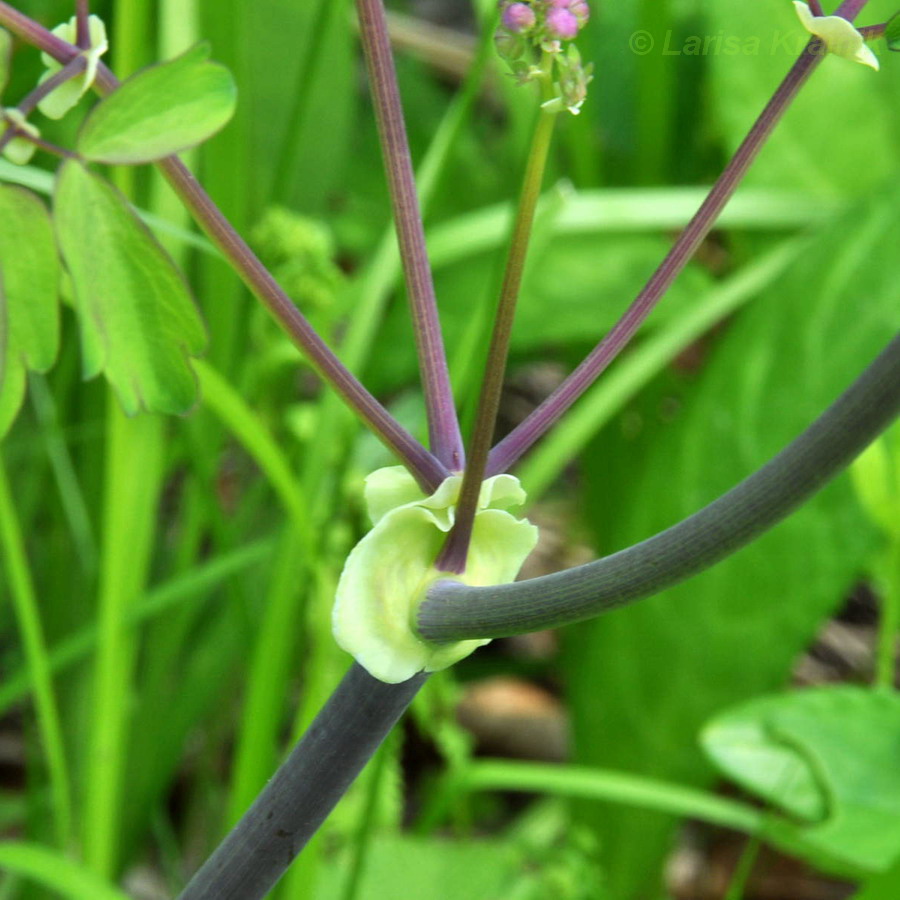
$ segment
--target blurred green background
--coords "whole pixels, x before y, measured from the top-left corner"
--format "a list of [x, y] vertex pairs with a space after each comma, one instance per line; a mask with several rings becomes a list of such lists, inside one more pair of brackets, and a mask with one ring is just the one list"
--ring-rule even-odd
[[[102, 895], [64, 868], [62, 854], [134, 898], [172, 897], [247, 805], [340, 678], [349, 661], [330, 639], [330, 605], [344, 556], [367, 527], [361, 511], [362, 476], [391, 459], [335, 400], [189, 222], [157, 174], [145, 168], [114, 174], [187, 273], [210, 332], [210, 352], [197, 371], [203, 400], [184, 418], [124, 417], [102, 379], [82, 382], [77, 330], [67, 307], [61, 356], [51, 374], [32, 377], [25, 407], [1, 449], [11, 492], [0, 582], [0, 819], [4, 835], [46, 847], [47, 855], [8, 868], [0, 898]], [[726, 893], [744, 840], [733, 832], [664, 814], [666, 803], [558, 784], [516, 792], [516, 769], [477, 781], [479, 756], [570, 762], [633, 777], [711, 789], [717, 783], [696, 736], [713, 713], [788, 684], [870, 680], [878, 599], [897, 585], [884, 559], [900, 528], [876, 519], [845, 477], [752, 547], [678, 589], [558, 634], [495, 643], [429, 683], [410, 713], [273, 897], [593, 898], [597, 900], [840, 897], [850, 890], [781, 857], [763, 854], [748, 884]], [[806, 426], [879, 351], [900, 325], [896, 288], [900, 239], [900, 58], [877, 45], [882, 72], [827, 58], [770, 140], [724, 217], [631, 348], [520, 470], [544, 538], [526, 573], [540, 574], [617, 550], [683, 518], [751, 472]], [[598, 5], [578, 44], [596, 72], [582, 115], [561, 118], [521, 299], [501, 425], [507, 431], [534, 406], [611, 326], [660, 260], [789, 67], [804, 36], [788, 0], [622, 0]], [[206, 38], [239, 83], [239, 112], [223, 132], [188, 157], [202, 183], [344, 360], [407, 426], [423, 434], [421, 397], [377, 141], [350, 3], [306, 0], [125, 0], [91, 5], [110, 25], [110, 66], [121, 76]], [[534, 98], [505, 75], [475, 22], [493, 19], [492, 1], [424, 0], [388, 3], [413, 157], [420, 171], [437, 291], [461, 414], [469, 422], [509, 221], [534, 117]], [[20, 535], [45, 646], [28, 655], [11, 553]], [[34, 658], [51, 668], [62, 732], [50, 741], [33, 705]], [[25, 95], [40, 71], [37, 52], [18, 44], [6, 105]], [[71, 16], [71, 2], [24, 0], [14, 5], [50, 27]], [[48, 191], [48, 175], [3, 164], [0, 176]], [[79, 116], [45, 127], [48, 138], [71, 146]], [[871, 0], [861, 21], [879, 23], [895, 12], [895, 0]]]

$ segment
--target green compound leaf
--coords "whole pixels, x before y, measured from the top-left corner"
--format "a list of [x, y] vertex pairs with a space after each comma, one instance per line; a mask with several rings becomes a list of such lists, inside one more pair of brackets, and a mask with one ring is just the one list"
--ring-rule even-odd
[[82, 338], [84, 375], [87, 379], [103, 371], [117, 392], [127, 414], [135, 414], [141, 407], [148, 411], [179, 414], [188, 410], [196, 400], [197, 383], [188, 358], [200, 355], [206, 344], [205, 328], [178, 269], [118, 192], [77, 162], [66, 162], [60, 170], [55, 195], [55, 218], [60, 248], [71, 276]]
[[4, 29], [0, 28], [0, 96], [8, 83], [10, 69], [12, 48], [12, 38], [9, 32]]
[[873, 872], [887, 871], [900, 855], [900, 695], [843, 686], [756, 699], [720, 715], [703, 731], [703, 748], [720, 770], [745, 788], [790, 813], [810, 821], [802, 836], [809, 844], [834, 857]]
[[212, 136], [230, 120], [236, 106], [236, 88], [231, 75], [224, 66], [209, 61], [209, 46], [200, 44], [173, 60], [144, 69], [127, 80], [92, 111], [79, 133], [78, 150], [86, 159], [113, 164], [138, 164], [160, 159], [196, 145]]
[[900, 13], [897, 13], [886, 25], [885, 36], [888, 47], [891, 51], [900, 52]]
[[27, 189], [3, 184], [0, 188], [0, 438], [7, 432], [19, 409], [24, 395], [26, 370], [45, 372], [54, 364], [59, 344], [59, 321], [57, 299], [59, 267], [52, 225], [49, 214], [40, 200]]

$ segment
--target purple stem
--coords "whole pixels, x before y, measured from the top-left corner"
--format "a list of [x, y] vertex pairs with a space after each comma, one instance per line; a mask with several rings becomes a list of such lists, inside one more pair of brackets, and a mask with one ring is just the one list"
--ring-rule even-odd
[[[396, 453], [424, 489], [431, 492], [449, 475], [447, 468], [409, 434], [346, 368], [323, 341], [205, 192], [188, 169], [175, 157], [170, 157], [157, 164], [169, 182], [209, 238], [223, 253], [246, 285], [266, 307], [327, 382], [333, 387], [390, 449]], [[52, 56], [65, 65], [80, 53], [78, 48], [58, 38], [7, 3], [0, 0], [0, 23], [24, 40]], [[119, 87], [119, 81], [105, 65], [99, 64], [96, 85], [101, 94], [107, 94]]]
[[405, 274], [428, 418], [431, 450], [444, 465], [453, 470], [462, 470], [464, 463], [464, 450], [453, 398], [424, 233], [396, 74], [382, 0], [356, 0], [362, 41], [371, 88], [401, 257]]
[[588, 356], [548, 398], [491, 451], [486, 477], [507, 471], [571, 406], [609, 365], [639, 328], [703, 241], [786, 109], [822, 58], [818, 39], [813, 39], [806, 47], [770, 100], [703, 203], [656, 271], [622, 317]]
[[80, 49], [85, 50], [90, 48], [89, 7], [89, 0], [76, 0], [76, 44]]
[[[492, 450], [486, 477], [507, 471], [571, 406], [608, 366], [633, 336], [708, 234], [717, 218], [788, 106], [823, 57], [819, 40], [813, 39], [808, 44], [765, 108], [704, 202], [650, 280], [619, 321], [590, 354], [557, 389], [530, 415]], [[845, 0], [834, 13], [853, 21], [869, 0]]]
[[834, 15], [842, 16], [852, 22], [867, 4], [869, 0], [844, 0], [835, 12]]
[[83, 55], [79, 55], [67, 63], [59, 70], [44, 81], [39, 84], [16, 106], [22, 114], [26, 116], [30, 114], [46, 96], [62, 84], [83, 72], [86, 66], [86, 60]]

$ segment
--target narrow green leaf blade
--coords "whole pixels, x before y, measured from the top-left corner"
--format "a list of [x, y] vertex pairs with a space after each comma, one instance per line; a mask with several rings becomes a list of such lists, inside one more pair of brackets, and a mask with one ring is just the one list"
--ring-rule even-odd
[[85, 377], [90, 378], [102, 371], [116, 390], [126, 412], [134, 415], [139, 409], [167, 413], [183, 413], [195, 403], [198, 385], [188, 360], [205, 350], [206, 331], [181, 274], [120, 194], [77, 162], [66, 162], [60, 170], [54, 204], [57, 233], [63, 257], [71, 275], [82, 338]]
[[0, 315], [2, 321], [0, 335], [0, 437], [6, 432], [17, 414], [24, 393], [26, 369], [46, 372], [55, 362], [59, 343], [59, 320], [57, 298], [59, 267], [51, 220], [42, 202], [28, 190], [17, 186], [0, 185]]
[[10, 69], [12, 46], [12, 38], [9, 32], [4, 29], [0, 28], [0, 93], [1, 95], [8, 82]]
[[102, 101], [89, 115], [79, 135], [78, 150], [86, 159], [113, 164], [138, 164], [160, 159], [201, 143], [221, 129], [233, 115], [236, 103], [236, 88], [231, 75], [223, 65], [209, 61], [209, 45], [199, 44], [179, 57], [140, 71], [123, 83], [121, 87]]
[[127, 900], [127, 895], [69, 859], [58, 851], [36, 844], [20, 842], [0, 843], [0, 869], [31, 879], [52, 890], [60, 896], [74, 900]]

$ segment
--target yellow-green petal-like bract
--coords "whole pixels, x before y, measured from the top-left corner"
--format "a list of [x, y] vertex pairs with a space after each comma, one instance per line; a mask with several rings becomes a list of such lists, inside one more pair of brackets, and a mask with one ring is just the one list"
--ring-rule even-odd
[[373, 677], [388, 683], [404, 682], [419, 672], [444, 669], [490, 641], [474, 640], [438, 645], [422, 641], [414, 631], [415, 613], [430, 583], [449, 577], [474, 586], [512, 582], [537, 540], [538, 528], [508, 512], [508, 507], [522, 505], [526, 496], [517, 479], [508, 475], [493, 476], [482, 484], [465, 574], [455, 576], [437, 571], [433, 564], [455, 519], [455, 508], [463, 476], [448, 476], [430, 497], [425, 495], [405, 468], [391, 467], [378, 470], [366, 478], [365, 499], [374, 528], [351, 550], [339, 581], [333, 615], [333, 630], [338, 644], [355, 658]]
[[793, 0], [797, 14], [806, 30], [820, 39], [830, 53], [867, 65], [876, 70], [880, 68], [878, 59], [866, 44], [863, 35], [846, 19], [840, 16], [815, 16], [804, 0]]
[[[88, 21], [90, 47], [82, 52], [86, 60], [85, 69], [78, 75], [60, 85], [40, 101], [38, 108], [43, 114], [52, 119], [61, 119], [68, 111], [74, 107], [91, 86], [95, 80], [99, 59], [108, 49], [108, 41], [104, 22], [98, 16], [90, 15]], [[61, 24], [52, 30], [53, 35], [74, 45], [77, 40], [77, 19], [73, 16], [69, 21]], [[39, 83], [43, 83], [63, 67], [60, 63], [46, 53], [42, 53], [41, 58], [47, 70], [41, 78]]]

